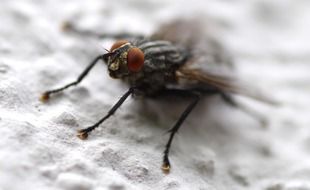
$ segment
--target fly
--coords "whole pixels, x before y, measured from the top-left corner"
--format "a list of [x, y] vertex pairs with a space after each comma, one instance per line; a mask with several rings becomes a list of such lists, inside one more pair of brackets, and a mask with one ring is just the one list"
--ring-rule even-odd
[[[177, 21], [167, 25], [150, 37], [146, 37], [126, 35], [116, 35], [116, 38], [126, 36], [129, 40], [119, 40], [114, 43], [108, 52], [96, 57], [79, 76], [77, 80], [62, 87], [44, 92], [40, 99], [44, 101], [49, 99], [50, 95], [60, 92], [72, 86], [79, 84], [89, 72], [99, 61], [103, 61], [107, 66], [109, 75], [113, 78], [122, 80], [128, 84], [129, 88], [107, 113], [107, 114], [94, 124], [86, 128], [79, 130], [77, 136], [81, 139], [86, 139], [91, 132], [117, 111], [117, 110], [130, 95], [141, 95], [147, 97], [154, 97], [166, 95], [171, 95], [191, 98], [190, 102], [173, 126], [169, 130], [170, 135], [165, 147], [163, 158], [162, 169], [165, 173], [169, 173], [171, 166], [169, 159], [170, 148], [174, 137], [176, 133], [180, 128], [182, 124], [198, 103], [202, 96], [209, 95], [220, 95], [225, 102], [232, 106], [245, 110], [245, 107], [240, 106], [233, 97], [232, 94], [238, 94], [243, 95], [270, 103], [274, 102], [262, 96], [245, 89], [233, 79], [231, 59], [226, 54], [219, 44], [213, 39], [208, 37], [202, 28], [196, 22], [188, 21]], [[80, 34], [95, 35], [91, 32], [79, 31], [69, 24], [69, 29]], [[247, 112], [253, 115], [255, 113], [246, 109]]]

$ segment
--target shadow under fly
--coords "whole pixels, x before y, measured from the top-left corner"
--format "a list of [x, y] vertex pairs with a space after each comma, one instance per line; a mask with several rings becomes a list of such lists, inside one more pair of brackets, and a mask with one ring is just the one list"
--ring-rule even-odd
[[89, 72], [99, 61], [103, 61], [107, 66], [109, 75], [113, 78], [122, 80], [128, 84], [129, 88], [108, 112], [107, 114], [94, 124], [78, 131], [78, 137], [81, 139], [86, 139], [91, 131], [97, 128], [102, 123], [117, 111], [117, 110], [130, 95], [150, 97], [154, 98], [158, 97], [173, 96], [185, 97], [189, 102], [187, 106], [169, 131], [169, 137], [164, 150], [162, 169], [165, 173], [169, 172], [171, 167], [169, 159], [169, 154], [173, 139], [176, 133], [180, 128], [185, 120], [199, 102], [202, 96], [211, 95], [218, 95], [229, 105], [238, 108], [255, 117], [261, 122], [264, 122], [264, 118], [255, 111], [236, 102], [232, 94], [244, 95], [254, 99], [268, 103], [274, 104], [273, 101], [256, 92], [249, 90], [237, 81], [233, 73], [233, 66], [231, 59], [215, 39], [208, 35], [200, 23], [192, 20], [178, 20], [162, 26], [159, 30], [152, 35], [147, 37], [127, 34], [107, 35], [96, 34], [95, 32], [87, 31], [80, 31], [70, 23], [66, 25], [66, 30], [79, 35], [84, 35], [98, 37], [108, 37], [118, 39], [106, 53], [97, 56], [79, 76], [76, 80], [62, 87], [44, 92], [40, 100], [47, 101], [51, 94], [58, 93], [72, 86], [79, 84]]

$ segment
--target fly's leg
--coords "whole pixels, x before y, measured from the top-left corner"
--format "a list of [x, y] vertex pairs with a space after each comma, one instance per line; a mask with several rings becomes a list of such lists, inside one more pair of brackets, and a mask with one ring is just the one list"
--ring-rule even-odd
[[61, 87], [56, 89], [50, 90], [47, 91], [42, 94], [40, 100], [44, 102], [48, 100], [51, 94], [57, 93], [62, 91], [72, 86], [79, 84], [89, 72], [96, 64], [98, 61], [102, 59], [103, 60], [105, 56], [103, 55], [99, 55], [101, 56], [96, 57], [87, 67], [78, 77], [77, 80]]
[[62, 30], [66, 32], [73, 32], [71, 33], [77, 34], [81, 36], [88, 37], [104, 38], [123, 39], [143, 39], [144, 37], [143, 35], [127, 33], [126, 32], [122, 33], [110, 34], [112, 33], [102, 33], [89, 30], [82, 30], [78, 28], [72, 23], [69, 21], [67, 21], [62, 24]]
[[267, 119], [262, 115], [252, 109], [249, 108], [249, 107], [239, 103], [230, 95], [224, 92], [221, 91], [219, 92], [223, 100], [230, 105], [234, 107], [238, 108], [244, 112], [245, 113], [258, 120], [258, 121], [262, 126], [266, 126], [267, 124]]
[[108, 112], [105, 116], [96, 123], [93, 125], [89, 127], [82, 129], [78, 131], [78, 137], [83, 140], [87, 138], [88, 137], [88, 133], [92, 131], [96, 128], [107, 119], [112, 115], [113, 115], [118, 108], [119, 108], [128, 97], [129, 95], [133, 93], [135, 88], [133, 87], [131, 87], [118, 101]]
[[209, 95], [216, 94], [221, 96], [221, 97], [224, 101], [225, 102], [231, 106], [237, 108], [241, 110], [245, 113], [249, 115], [258, 121], [262, 126], [266, 126], [267, 124], [267, 119], [261, 114], [252, 109], [251, 109], [247, 106], [238, 102], [229, 94], [221, 90], [214, 88], [209, 88], [211, 89], [205, 88], [198, 88], [194, 90], [197, 91], [203, 94], [207, 94]]
[[186, 90], [167, 90], [168, 93], [171, 93], [177, 95], [185, 95], [190, 96], [194, 98], [193, 100], [187, 107], [183, 112], [173, 127], [169, 130], [170, 136], [168, 141], [165, 147], [163, 161], [162, 168], [163, 172], [168, 173], [169, 173], [171, 167], [169, 159], [169, 154], [172, 141], [175, 135], [180, 128], [182, 124], [197, 104], [200, 99], [200, 93], [194, 92], [196, 91]]

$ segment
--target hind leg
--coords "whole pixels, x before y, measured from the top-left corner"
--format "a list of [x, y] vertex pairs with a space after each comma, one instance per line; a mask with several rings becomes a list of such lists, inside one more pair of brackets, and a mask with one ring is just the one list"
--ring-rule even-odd
[[263, 127], [267, 126], [267, 124], [268, 122], [266, 117], [265, 117], [261, 114], [247, 106], [236, 101], [231, 95], [224, 92], [220, 92], [220, 94], [222, 98], [224, 101], [225, 102], [231, 106], [237, 108], [241, 110], [245, 113], [249, 115], [258, 121]]

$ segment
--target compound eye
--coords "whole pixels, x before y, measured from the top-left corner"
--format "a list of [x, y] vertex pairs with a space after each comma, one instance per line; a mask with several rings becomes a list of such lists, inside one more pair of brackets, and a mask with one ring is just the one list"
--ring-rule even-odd
[[126, 40], [118, 40], [120, 41], [116, 41], [112, 46], [110, 49], [110, 52], [112, 52], [116, 49], [129, 42]]
[[129, 49], [127, 57], [127, 66], [130, 72], [136, 72], [140, 71], [143, 66], [144, 62], [144, 53], [138, 48], [134, 47], [130, 49]]

